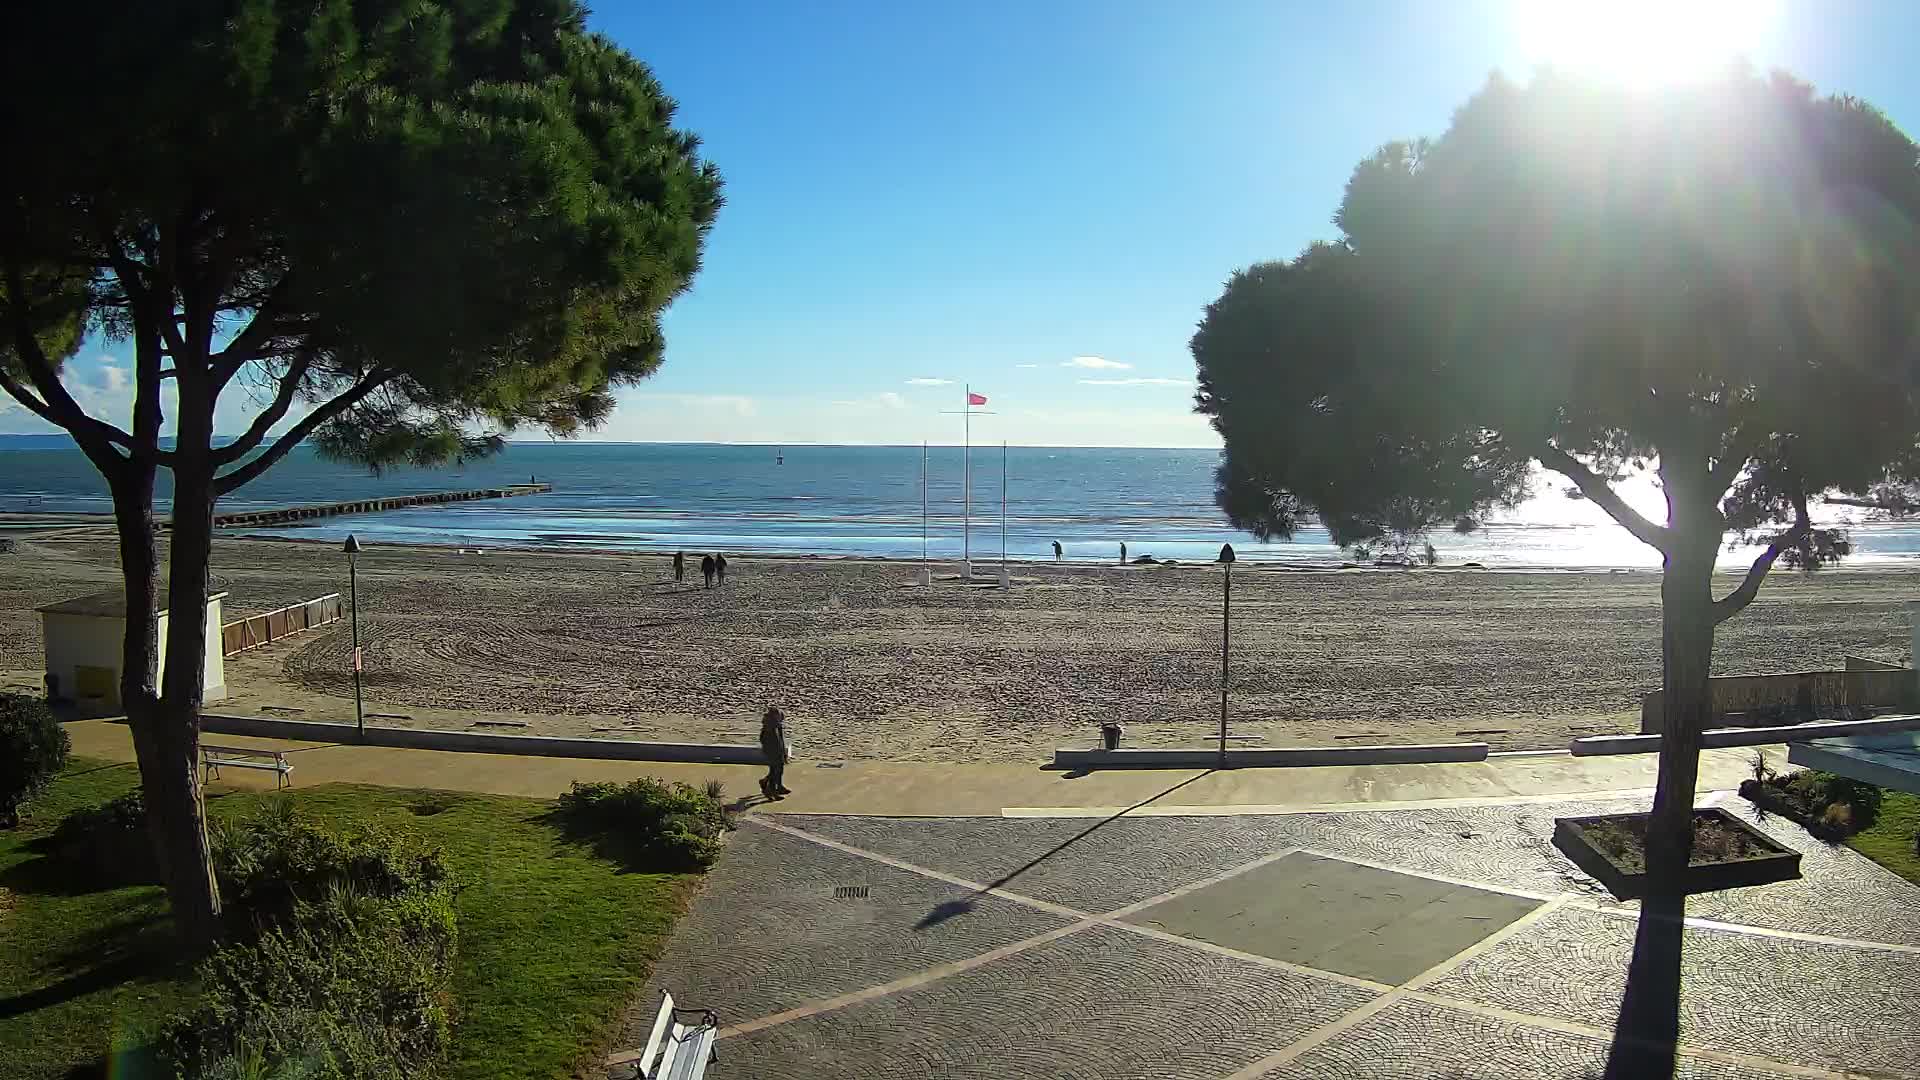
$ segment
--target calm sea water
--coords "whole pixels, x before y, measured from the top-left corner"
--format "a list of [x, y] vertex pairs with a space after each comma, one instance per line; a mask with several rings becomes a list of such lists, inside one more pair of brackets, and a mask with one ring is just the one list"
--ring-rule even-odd
[[[497, 458], [442, 470], [396, 470], [380, 476], [322, 460], [305, 446], [220, 506], [232, 511], [524, 482], [532, 476], [555, 485], [552, 494], [338, 517], [252, 532], [333, 541], [355, 532], [363, 542], [747, 552], [919, 558], [923, 549], [920, 447], [769, 446], [667, 444], [517, 443]], [[1319, 528], [1303, 529], [1292, 542], [1264, 544], [1227, 526], [1213, 503], [1212, 475], [1218, 454], [1207, 450], [1063, 448], [1013, 448], [1006, 453], [1006, 553], [1013, 560], [1051, 559], [1056, 539], [1069, 559], [1111, 561], [1124, 541], [1130, 555], [1208, 561], [1229, 541], [1242, 559], [1312, 565], [1336, 564], [1343, 557]], [[1537, 505], [1471, 536], [1436, 535], [1445, 563], [1475, 561], [1491, 567], [1656, 568], [1659, 559], [1613, 524], [1569, 523], [1558, 494], [1546, 494]], [[105, 486], [77, 449], [0, 449], [0, 512], [110, 512]], [[935, 559], [956, 559], [965, 548], [963, 454], [958, 447], [929, 450], [924, 548]], [[998, 560], [1002, 549], [1002, 454], [999, 447], [974, 448], [972, 553], [977, 560]], [[1855, 528], [1856, 566], [1920, 560], [1920, 524], [1870, 524]]]

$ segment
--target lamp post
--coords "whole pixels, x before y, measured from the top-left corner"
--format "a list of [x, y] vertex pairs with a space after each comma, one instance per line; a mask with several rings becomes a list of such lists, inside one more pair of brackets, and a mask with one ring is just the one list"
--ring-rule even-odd
[[1229, 674], [1231, 567], [1237, 558], [1230, 544], [1223, 544], [1218, 560], [1223, 566], [1223, 621], [1221, 695], [1219, 741], [1220, 767], [1225, 768], [1227, 761], [1227, 741]]
[[357, 735], [360, 742], [364, 743], [364, 720], [361, 683], [362, 657], [358, 636], [357, 607], [357, 555], [362, 548], [355, 535], [349, 534], [342, 547], [349, 559], [352, 649], [351, 662], [354, 684]]

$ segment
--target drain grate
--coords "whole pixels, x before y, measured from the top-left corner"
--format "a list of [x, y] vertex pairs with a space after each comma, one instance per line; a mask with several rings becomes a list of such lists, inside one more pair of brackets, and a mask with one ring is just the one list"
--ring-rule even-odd
[[870, 886], [866, 885], [835, 887], [834, 894], [834, 899], [869, 899]]

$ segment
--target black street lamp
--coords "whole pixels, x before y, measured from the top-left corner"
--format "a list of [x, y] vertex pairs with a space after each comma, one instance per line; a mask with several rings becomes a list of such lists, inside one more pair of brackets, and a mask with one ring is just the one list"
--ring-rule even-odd
[[352, 642], [351, 665], [354, 683], [357, 734], [359, 741], [364, 743], [364, 720], [361, 683], [362, 657], [358, 636], [357, 605], [357, 555], [362, 548], [355, 535], [349, 534], [342, 547], [349, 559]]
[[1219, 741], [1220, 766], [1224, 768], [1227, 763], [1227, 736], [1229, 679], [1230, 617], [1231, 567], [1237, 558], [1230, 544], [1223, 544], [1218, 560], [1223, 566], [1223, 621], [1221, 695]]

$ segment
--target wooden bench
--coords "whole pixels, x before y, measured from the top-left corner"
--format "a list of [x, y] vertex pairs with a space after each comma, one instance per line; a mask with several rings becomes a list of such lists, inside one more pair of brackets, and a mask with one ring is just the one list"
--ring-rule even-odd
[[663, 994], [663, 1001], [644, 1050], [615, 1055], [607, 1061], [609, 1065], [631, 1065], [637, 1067], [637, 1080], [700, 1080], [715, 1057], [714, 1045], [718, 1032], [717, 1017], [714, 1011], [676, 1008], [670, 994]]
[[219, 778], [219, 769], [226, 767], [271, 771], [275, 773], [276, 790], [291, 786], [292, 765], [286, 761], [284, 751], [202, 744], [203, 781]]

